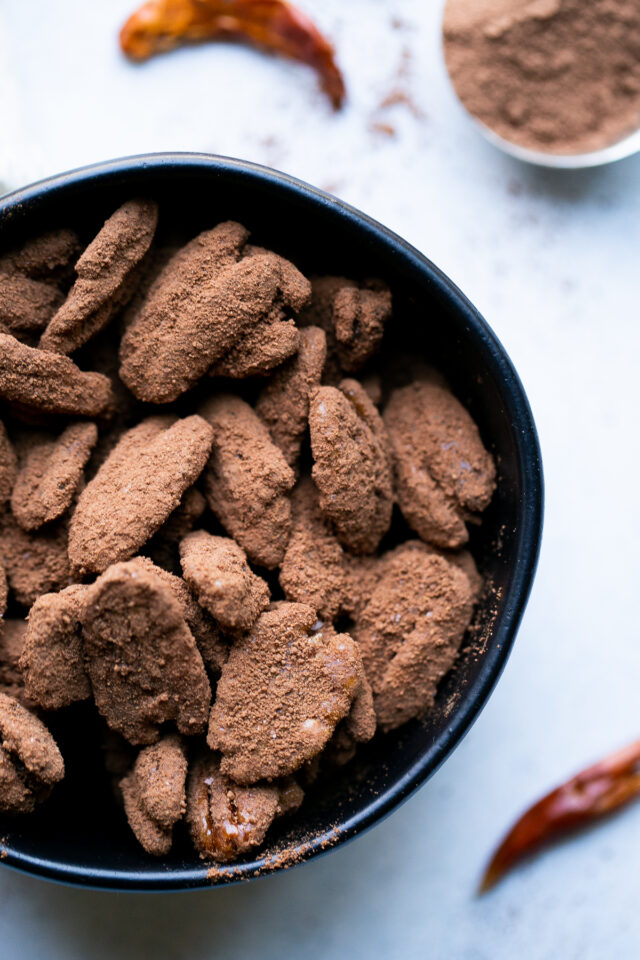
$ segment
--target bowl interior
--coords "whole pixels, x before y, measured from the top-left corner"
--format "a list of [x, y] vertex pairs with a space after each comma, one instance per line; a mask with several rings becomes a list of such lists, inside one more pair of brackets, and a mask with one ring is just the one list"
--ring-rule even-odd
[[8, 247], [51, 226], [72, 225], [90, 237], [119, 203], [135, 195], [148, 195], [160, 201], [162, 235], [185, 239], [225, 218], [240, 220], [251, 229], [253, 242], [270, 247], [291, 258], [303, 271], [382, 277], [394, 291], [394, 316], [383, 345], [401, 376], [407, 357], [421, 358], [438, 367], [477, 421], [484, 441], [498, 459], [499, 486], [481, 527], [472, 532], [472, 549], [490, 587], [457, 664], [441, 686], [435, 708], [427, 718], [385, 736], [378, 735], [344, 770], [316, 792], [311, 790], [298, 816], [273, 830], [259, 858], [208, 871], [180, 835], [170, 856], [160, 863], [140, 850], [112, 796], [95, 743], [95, 719], [86, 706], [79, 705], [52, 717], [51, 728], [65, 754], [68, 776], [46, 805], [30, 818], [0, 820], [3, 862], [43, 875], [71, 882], [122, 889], [174, 889], [209, 885], [254, 876], [310, 857], [350, 837], [388, 812], [437, 767], [466, 731], [485, 702], [505, 660], [528, 595], [538, 551], [542, 503], [541, 466], [535, 429], [523, 389], [502, 347], [471, 305], [433, 265], [389, 231], [348, 207], [292, 179], [237, 161], [184, 155], [169, 155], [118, 161], [58, 177], [0, 200], [0, 248]]

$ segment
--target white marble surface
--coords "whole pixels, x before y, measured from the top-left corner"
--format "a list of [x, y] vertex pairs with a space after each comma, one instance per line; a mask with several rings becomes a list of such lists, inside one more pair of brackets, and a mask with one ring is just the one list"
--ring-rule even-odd
[[[481, 140], [460, 112], [447, 85], [439, 52], [440, 1], [428, 0], [305, 0], [304, 6], [336, 40], [350, 89], [349, 105], [340, 116], [332, 115], [306, 70], [230, 46], [183, 51], [135, 69], [122, 62], [115, 38], [131, 0], [4, 1], [0, 9], [0, 179], [9, 187], [91, 161], [149, 150], [178, 149], [220, 152], [274, 165], [335, 192], [404, 235], [450, 274], [479, 307], [507, 346], [528, 391], [541, 436], [547, 483], [546, 531], [537, 581], [510, 663], [486, 710], [457, 752], [425, 787], [380, 827], [322, 860], [248, 886], [186, 895], [126, 897], [65, 889], [0, 870], [0, 953], [5, 960], [156, 957], [160, 958], [323, 957], [394, 957], [473, 960], [634, 958], [640, 953], [640, 915], [637, 898], [640, 807], [529, 864], [482, 901], [473, 896], [480, 869], [501, 832], [524, 805], [575, 769], [639, 735], [637, 599], [640, 447], [638, 442], [640, 157], [600, 171], [552, 176], [505, 159]], [[377, 107], [397, 85], [409, 92], [418, 109]], [[395, 137], [374, 129], [375, 122], [393, 125]]]

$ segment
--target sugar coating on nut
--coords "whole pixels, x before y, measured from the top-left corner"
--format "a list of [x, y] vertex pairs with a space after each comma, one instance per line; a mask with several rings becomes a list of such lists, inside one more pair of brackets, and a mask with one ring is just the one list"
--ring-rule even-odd
[[340, 720], [348, 714], [360, 681], [362, 666], [357, 646], [349, 635], [336, 633], [331, 626], [321, 624], [315, 632], [316, 612], [304, 604], [280, 602], [261, 615], [251, 632], [235, 643], [223, 668], [211, 714], [207, 742], [222, 753], [221, 770], [241, 785], [291, 774], [323, 749]]
[[187, 762], [179, 737], [169, 734], [156, 743], [141, 750], [137, 757], [132, 770], [119, 784], [128, 820], [136, 837], [145, 850], [154, 855], [165, 855], [172, 846], [172, 828], [182, 817], [186, 809], [186, 797], [185, 786], [187, 771]]
[[19, 526], [10, 512], [0, 512], [0, 552], [9, 585], [18, 602], [28, 609], [40, 595], [60, 590], [72, 582], [68, 553], [68, 531], [64, 520], [57, 521], [36, 532], [26, 532]]
[[239, 260], [248, 232], [240, 225], [230, 221], [200, 235], [170, 261], [152, 286], [146, 299], [126, 330], [121, 345], [121, 378], [138, 398], [153, 402], [167, 402], [175, 399], [192, 385], [258, 323], [280, 310], [295, 309], [307, 299], [309, 291], [307, 282], [291, 263], [268, 253]]
[[19, 248], [4, 254], [0, 257], [0, 273], [19, 273], [31, 278], [55, 282], [65, 279], [71, 265], [75, 260], [81, 249], [81, 244], [74, 230], [62, 228], [47, 232], [29, 240]]
[[8, 587], [5, 570], [1, 561], [0, 563], [0, 618], [3, 616], [6, 610], [8, 594]]
[[240, 786], [221, 773], [219, 763], [214, 754], [196, 760], [189, 773], [187, 808], [187, 818], [193, 842], [201, 857], [223, 863], [232, 861], [260, 845], [275, 818], [293, 812], [302, 803], [303, 791], [291, 778], [279, 784], [263, 784], [251, 786]]
[[135, 744], [153, 743], [158, 739], [160, 725], [173, 720], [182, 734], [191, 735], [203, 732], [207, 721], [211, 692], [202, 659], [185, 619], [183, 610], [172, 590], [162, 578], [137, 561], [112, 565], [89, 589], [83, 619], [83, 641], [86, 663], [97, 708], [111, 727]]
[[10, 498], [17, 473], [17, 456], [8, 436], [3, 422], [0, 419], [0, 508]]
[[302, 442], [308, 423], [309, 401], [311, 391], [319, 386], [326, 358], [326, 335], [320, 328], [311, 326], [301, 330], [297, 355], [273, 375], [261, 392], [256, 405], [256, 411], [267, 426], [274, 442], [281, 450], [287, 462], [293, 469], [297, 469]]
[[20, 661], [26, 694], [29, 699], [46, 710], [57, 710], [74, 702], [86, 699], [91, 695], [91, 688], [84, 664], [81, 635], [81, 627], [88, 587], [80, 585], [73, 585], [58, 593], [47, 594], [38, 598], [31, 608]]
[[294, 474], [271, 439], [265, 426], [251, 407], [238, 397], [225, 394], [208, 401], [199, 409], [200, 415], [213, 427], [214, 439], [212, 454], [204, 474], [204, 490], [210, 507], [227, 531], [245, 551], [251, 561], [271, 569], [281, 563], [290, 531], [290, 505], [288, 495], [295, 482]]
[[270, 603], [270, 591], [265, 581], [250, 570], [245, 552], [231, 538], [214, 536], [204, 531], [197, 531], [187, 536], [180, 544], [180, 552], [183, 574], [187, 583], [196, 594], [201, 605], [205, 607], [223, 629], [235, 632], [248, 630]]
[[143, 199], [134, 199], [125, 203], [108, 218], [99, 232], [80, 257], [75, 266], [77, 277], [64, 303], [50, 321], [40, 340], [40, 348], [65, 355], [76, 350], [107, 324], [116, 311], [124, 306], [136, 288], [130, 282], [132, 273], [149, 249], [155, 232], [158, 216], [158, 208], [155, 202]]
[[386, 436], [380, 416], [360, 384], [353, 380], [342, 381], [341, 388], [321, 387], [312, 393], [309, 417], [312, 450], [314, 461], [312, 476], [318, 490], [321, 510], [332, 524], [341, 543], [354, 553], [373, 553], [390, 524], [393, 502], [391, 473]]
[[19, 338], [27, 334], [37, 334], [44, 329], [64, 299], [62, 293], [56, 286], [33, 279], [19, 273], [8, 274], [0, 271], [0, 323], [12, 334]]
[[147, 544], [145, 551], [156, 564], [174, 573], [180, 573], [179, 543], [187, 534], [191, 532], [203, 515], [207, 507], [206, 499], [195, 487], [191, 487], [183, 496], [178, 506], [170, 515], [165, 522]]
[[52, 786], [64, 777], [64, 762], [54, 739], [41, 721], [10, 696], [0, 693], [0, 733], [1, 743], [0, 766], [0, 809], [10, 813], [30, 812], [38, 801], [46, 796]]
[[67, 357], [26, 346], [11, 335], [0, 333], [0, 396], [13, 403], [21, 404], [30, 409], [40, 410], [47, 413], [83, 416], [96, 416], [104, 412], [113, 401], [111, 381], [100, 373], [82, 371]]
[[299, 482], [291, 497], [292, 521], [292, 530], [280, 570], [279, 582], [288, 600], [306, 604], [314, 609], [321, 620], [333, 620], [342, 610], [347, 608], [349, 582], [346, 569], [344, 552], [339, 542], [330, 529], [318, 505], [318, 493], [310, 478], [306, 477]]
[[178, 506], [183, 495], [201, 473], [209, 455], [213, 437], [211, 427], [199, 416], [194, 415], [175, 421], [169, 417], [150, 417], [124, 435], [80, 496], [70, 524], [69, 541], [69, 556], [73, 568], [80, 572], [101, 572], [114, 562], [131, 557], [161, 526]]
[[477, 427], [469, 414], [449, 390], [434, 379], [422, 379], [393, 392], [383, 414], [393, 456], [396, 491], [399, 505], [409, 525], [426, 541], [440, 547], [454, 549], [465, 544], [468, 538], [466, 518], [482, 511], [488, 506], [495, 488], [496, 472], [494, 461], [483, 445]]
[[25, 692], [24, 680], [20, 664], [20, 660], [24, 647], [27, 628], [27, 621], [14, 619], [0, 621], [0, 691], [16, 699], [26, 707], [31, 708], [35, 705]]
[[298, 348], [300, 337], [299, 331], [292, 319], [281, 319], [277, 316], [266, 318], [251, 329], [248, 334], [210, 369], [209, 375], [239, 379], [254, 376], [264, 376], [295, 354]]
[[340, 379], [340, 371], [347, 373], [357, 373], [379, 349], [386, 324], [391, 315], [391, 295], [387, 286], [380, 281], [366, 281], [360, 284], [341, 276], [312, 276], [312, 295], [310, 304], [300, 318], [301, 324], [321, 327], [327, 335], [328, 367], [329, 382], [333, 383]]
[[84, 478], [84, 468], [97, 441], [98, 432], [95, 423], [80, 423], [70, 424], [57, 438], [37, 435], [28, 439], [23, 448], [21, 465], [14, 486], [11, 501], [12, 511], [18, 522], [26, 530], [33, 530], [59, 517], [67, 510]]
[[198, 603], [183, 579], [156, 565], [148, 557], [135, 557], [135, 564], [158, 578], [169, 588], [180, 605], [185, 620], [192, 634], [206, 667], [217, 676], [228, 655], [229, 645], [217, 624], [207, 612]]
[[352, 632], [361, 650], [366, 673], [373, 691], [375, 708], [379, 725], [386, 730], [396, 727], [414, 717], [420, 716], [432, 706], [439, 682], [452, 666], [471, 617], [474, 600], [472, 582], [461, 567], [417, 542], [409, 542], [382, 556], [377, 562], [377, 571], [369, 578], [368, 593], [356, 615]]

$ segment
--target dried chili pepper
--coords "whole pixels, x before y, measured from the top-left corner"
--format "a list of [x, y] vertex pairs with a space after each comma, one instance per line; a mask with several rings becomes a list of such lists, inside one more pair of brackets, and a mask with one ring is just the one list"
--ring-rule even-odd
[[548, 794], [535, 804], [515, 823], [494, 854], [486, 870], [480, 886], [481, 893], [493, 887], [513, 866], [532, 853], [622, 807], [640, 795], [640, 739], [634, 743], [588, 768]]
[[148, 0], [125, 23], [120, 34], [120, 42], [123, 52], [132, 59], [140, 61], [186, 43], [217, 39], [230, 39], [250, 42], [263, 49], [306, 63], [317, 71], [323, 88], [337, 110], [342, 105], [345, 95], [343, 78], [335, 61], [333, 48], [308, 17], [284, 0]]

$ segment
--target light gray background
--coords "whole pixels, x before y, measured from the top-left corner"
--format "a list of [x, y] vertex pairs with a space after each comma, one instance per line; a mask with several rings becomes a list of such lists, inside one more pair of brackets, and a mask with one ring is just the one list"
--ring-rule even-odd
[[[553, 175], [511, 162], [486, 145], [467, 121], [448, 88], [439, 50], [440, 1], [426, 0], [307, 0], [302, 4], [335, 39], [349, 88], [350, 101], [342, 115], [332, 115], [308, 70], [238, 48], [213, 46], [180, 52], [135, 69], [121, 60], [115, 33], [135, 0], [4, 0], [0, 13], [0, 179], [8, 187], [91, 161], [149, 150], [180, 149], [226, 153], [277, 166], [338, 194], [398, 231], [450, 274], [486, 316], [512, 356], [530, 396], [542, 443], [547, 485], [546, 531], [538, 577], [514, 652], [491, 702], [462, 745], [431, 782], [382, 825], [347, 847], [305, 867], [240, 888], [161, 897], [97, 894], [60, 888], [0, 870], [0, 953], [3, 958], [237, 958], [249, 956], [460, 958], [467, 960], [634, 957], [639, 954], [638, 867], [640, 807], [527, 865], [484, 900], [473, 897], [479, 873], [496, 840], [523, 806], [575, 770], [639, 735], [638, 680], [640, 665], [637, 606], [639, 307], [640, 157], [601, 171]], [[419, 109], [379, 109], [379, 102], [396, 86], [410, 93]], [[379, 122], [393, 125], [395, 137], [375, 129]]]

